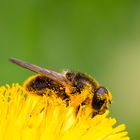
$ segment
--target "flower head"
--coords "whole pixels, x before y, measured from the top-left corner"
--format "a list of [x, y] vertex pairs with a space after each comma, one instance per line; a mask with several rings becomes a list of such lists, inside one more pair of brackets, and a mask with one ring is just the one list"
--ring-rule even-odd
[[60, 99], [54, 96], [48, 97], [50, 96], [36, 96], [29, 93], [21, 86], [18, 84], [13, 84], [11, 87], [8, 85], [0, 87], [0, 139], [2, 140], [7, 139], [5, 140], [10, 140], [14, 139], [19, 140], [31, 139], [38, 140], [77, 140], [77, 139], [82, 140], [130, 140], [125, 130], [125, 125], [123, 124], [113, 128], [113, 126], [116, 122], [116, 120], [109, 117], [107, 117], [108, 111], [102, 115], [97, 115], [91, 119], [91, 111], [87, 109], [84, 112], [81, 108], [76, 116], [74, 112], [74, 108], [70, 106], [66, 106], [66, 104]]

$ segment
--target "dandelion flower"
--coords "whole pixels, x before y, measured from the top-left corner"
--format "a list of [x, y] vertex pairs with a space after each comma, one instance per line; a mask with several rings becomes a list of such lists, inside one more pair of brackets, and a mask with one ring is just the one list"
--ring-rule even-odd
[[125, 130], [125, 126], [124, 124], [114, 127], [116, 120], [107, 116], [109, 111], [102, 115], [97, 115], [93, 118], [89, 117], [91, 112], [87, 110], [87, 111], [84, 115], [81, 110], [76, 116], [72, 107], [70, 106], [66, 106], [64, 102], [61, 100], [52, 96], [51, 98], [46, 96], [42, 97], [33, 95], [24, 90], [24, 88], [18, 84], [13, 84], [11, 87], [8, 85], [0, 87], [0, 140], [32, 140], [30, 139], [37, 140], [130, 140]]

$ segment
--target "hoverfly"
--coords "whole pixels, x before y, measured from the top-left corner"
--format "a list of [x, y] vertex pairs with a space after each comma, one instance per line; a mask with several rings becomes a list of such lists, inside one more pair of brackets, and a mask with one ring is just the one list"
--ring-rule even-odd
[[14, 58], [10, 58], [11, 62], [16, 64], [21, 67], [25, 68], [34, 72], [38, 74], [34, 76], [33, 77], [26, 80], [24, 86], [25, 84], [25, 88], [27, 91], [37, 95], [42, 96], [46, 94], [48, 89], [54, 91], [56, 95], [56, 97], [60, 98], [70, 104], [76, 108], [80, 106], [87, 106], [91, 108], [93, 113], [92, 116], [94, 116], [98, 114], [103, 114], [108, 109], [108, 105], [112, 102], [112, 96], [108, 89], [102, 86], [100, 86], [98, 82], [92, 77], [83, 73], [70, 71], [69, 70], [62, 73], [58, 73], [49, 69], [40, 67], [33, 64], [30, 64], [21, 60]]

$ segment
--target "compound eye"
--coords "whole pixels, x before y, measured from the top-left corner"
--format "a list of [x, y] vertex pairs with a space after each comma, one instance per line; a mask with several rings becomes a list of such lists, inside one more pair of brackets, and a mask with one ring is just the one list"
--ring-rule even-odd
[[97, 110], [100, 110], [105, 103], [106, 102], [106, 98], [107, 90], [103, 87], [101, 87], [97, 89], [94, 94], [92, 102], [92, 107]]
[[103, 87], [101, 87], [96, 90], [96, 94], [98, 94], [102, 95], [107, 94], [107, 89]]

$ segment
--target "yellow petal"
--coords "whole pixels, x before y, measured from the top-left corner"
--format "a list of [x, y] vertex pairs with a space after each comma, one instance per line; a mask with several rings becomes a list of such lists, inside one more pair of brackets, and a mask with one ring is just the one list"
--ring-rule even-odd
[[30, 139], [39, 140], [130, 140], [125, 130], [125, 125], [120, 125], [115, 128], [113, 126], [116, 122], [116, 120], [109, 117], [107, 117], [108, 111], [102, 115], [98, 115], [93, 118], [88, 117], [91, 112], [87, 110], [88, 111], [84, 114], [82, 111], [77, 114], [77, 117], [74, 113], [74, 109], [70, 106], [66, 106], [63, 101], [55, 97], [45, 97], [36, 96], [26, 92], [23, 87], [18, 84], [13, 84], [11, 87], [8, 85], [0, 87], [0, 140], [32, 140]]

